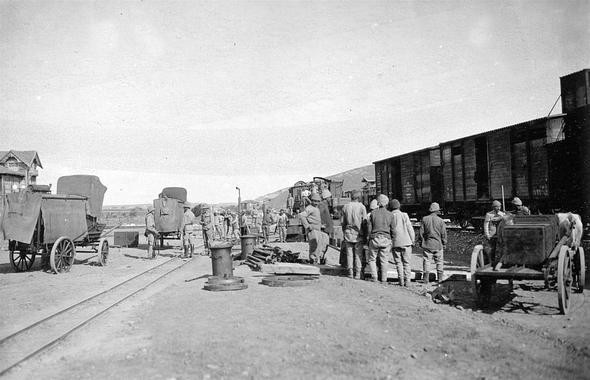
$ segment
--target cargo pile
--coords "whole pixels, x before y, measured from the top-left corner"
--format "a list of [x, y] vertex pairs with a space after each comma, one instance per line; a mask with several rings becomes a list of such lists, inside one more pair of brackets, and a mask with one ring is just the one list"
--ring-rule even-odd
[[254, 270], [259, 270], [263, 264], [288, 263], [301, 263], [304, 261], [299, 258], [300, 252], [293, 252], [290, 250], [284, 250], [278, 246], [272, 247], [266, 245], [254, 248], [253, 253], [248, 255], [244, 263]]

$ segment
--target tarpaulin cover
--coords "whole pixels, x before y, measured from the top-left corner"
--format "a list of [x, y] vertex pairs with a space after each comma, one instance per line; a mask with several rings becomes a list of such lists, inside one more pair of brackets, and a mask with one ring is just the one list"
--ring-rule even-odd
[[38, 193], [33, 193], [29, 191], [6, 194], [6, 203], [3, 214], [1, 228], [5, 239], [13, 240], [28, 244], [31, 243], [39, 215], [41, 206], [42, 195]]
[[57, 184], [57, 194], [68, 194], [84, 196], [88, 198], [89, 207], [88, 208], [88, 215], [92, 216], [97, 218], [101, 216], [104, 195], [107, 189], [100, 181], [100, 180], [97, 176], [89, 175], [74, 175], [70, 176], [64, 176], [59, 178]]
[[159, 196], [161, 198], [165, 197], [172, 198], [185, 202], [187, 201], [187, 191], [185, 188], [179, 187], [167, 187], [165, 188], [164, 188]]
[[43, 243], [48, 244], [54, 243], [60, 236], [66, 236], [77, 242], [83, 240], [87, 235], [87, 225], [86, 218], [87, 200], [80, 198], [65, 197], [43, 197], [41, 204], [41, 209], [44, 226], [44, 234]]
[[154, 200], [155, 215], [154, 216], [156, 228], [158, 232], [163, 233], [177, 232], [181, 230], [182, 226], [184, 209], [183, 208], [183, 203], [176, 199], [163, 197], [165, 198], [159, 198]]

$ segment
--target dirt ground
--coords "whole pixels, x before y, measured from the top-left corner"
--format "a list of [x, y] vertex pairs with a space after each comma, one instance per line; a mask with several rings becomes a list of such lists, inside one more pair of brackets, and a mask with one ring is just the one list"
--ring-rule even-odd
[[[567, 379], [590, 378], [590, 305], [583, 294], [575, 294], [569, 316], [559, 315], [556, 292], [546, 291], [539, 282], [521, 282], [512, 290], [505, 284], [499, 284], [489, 309], [481, 310], [474, 307], [467, 282], [447, 281], [442, 287], [451, 300], [449, 304], [436, 304], [431, 297], [435, 287], [414, 283], [408, 290], [397, 286], [395, 280], [386, 285], [322, 274], [319, 282], [305, 287], [276, 288], [259, 284], [262, 274], [242, 265], [235, 268], [234, 275], [244, 277], [249, 289], [232, 292], [210, 292], [201, 290], [211, 269], [210, 258], [199, 255], [180, 270], [95, 320], [46, 353], [29, 361], [5, 377], [13, 379], [46, 378], [110, 379], [114, 378], [193, 379], [276, 378], [299, 379], [351, 378], [386, 379], [462, 378], [471, 379], [528, 378]], [[179, 255], [178, 241], [171, 241], [171, 247], [162, 251], [162, 257], [154, 261], [146, 260], [144, 248], [112, 248], [108, 267], [97, 266], [92, 252], [80, 252], [70, 273], [59, 275], [44, 274], [37, 267], [29, 273], [12, 273], [6, 251], [0, 252], [0, 336], [4, 336], [44, 316], [113, 285], [171, 256]], [[305, 252], [305, 243], [286, 243], [285, 248]], [[329, 263], [337, 263], [337, 251], [329, 250]], [[416, 255], [412, 263], [415, 270], [422, 264]]]

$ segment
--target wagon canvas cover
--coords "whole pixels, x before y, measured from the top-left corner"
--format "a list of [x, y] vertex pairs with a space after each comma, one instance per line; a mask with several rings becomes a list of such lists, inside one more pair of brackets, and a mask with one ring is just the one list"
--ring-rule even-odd
[[88, 215], [98, 218], [101, 214], [104, 197], [107, 187], [103, 185], [97, 176], [89, 175], [73, 175], [69, 176], [63, 176], [58, 179], [57, 186], [57, 194], [70, 194], [88, 197]]
[[165, 198], [159, 198], [154, 200], [155, 218], [155, 223], [157, 231], [161, 233], [177, 232], [181, 230], [183, 218], [183, 203], [173, 198]]
[[87, 235], [87, 224], [86, 220], [87, 202], [84, 198], [68, 196], [50, 196], [52, 197], [43, 196], [41, 204], [41, 209], [44, 226], [44, 232], [43, 243], [47, 244], [54, 243], [61, 236], [66, 236], [77, 242], [82, 241]]
[[13, 240], [28, 244], [32, 241], [34, 231], [36, 226], [40, 211], [42, 198], [41, 194], [25, 191], [23, 192], [6, 194], [6, 204], [3, 211], [3, 215], [1, 219], [1, 229], [5, 239]]

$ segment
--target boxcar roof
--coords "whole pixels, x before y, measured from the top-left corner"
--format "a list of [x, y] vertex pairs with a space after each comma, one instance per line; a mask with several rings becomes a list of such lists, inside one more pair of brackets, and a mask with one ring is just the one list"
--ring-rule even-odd
[[408, 152], [398, 155], [379, 160], [373, 162], [373, 164], [380, 163], [391, 159], [398, 158], [410, 154], [418, 153], [429, 150], [435, 149], [439, 149], [441, 145], [444, 145], [464, 140], [486, 135], [492, 133], [507, 129], [514, 128], [525, 128], [531, 125], [537, 124], [542, 121], [549, 120], [557, 118], [566, 116], [566, 114], [560, 113], [561, 114], [556, 114], [515, 124], [509, 126], [503, 127], [480, 133], [442, 142], [438, 145], [413, 151]]

